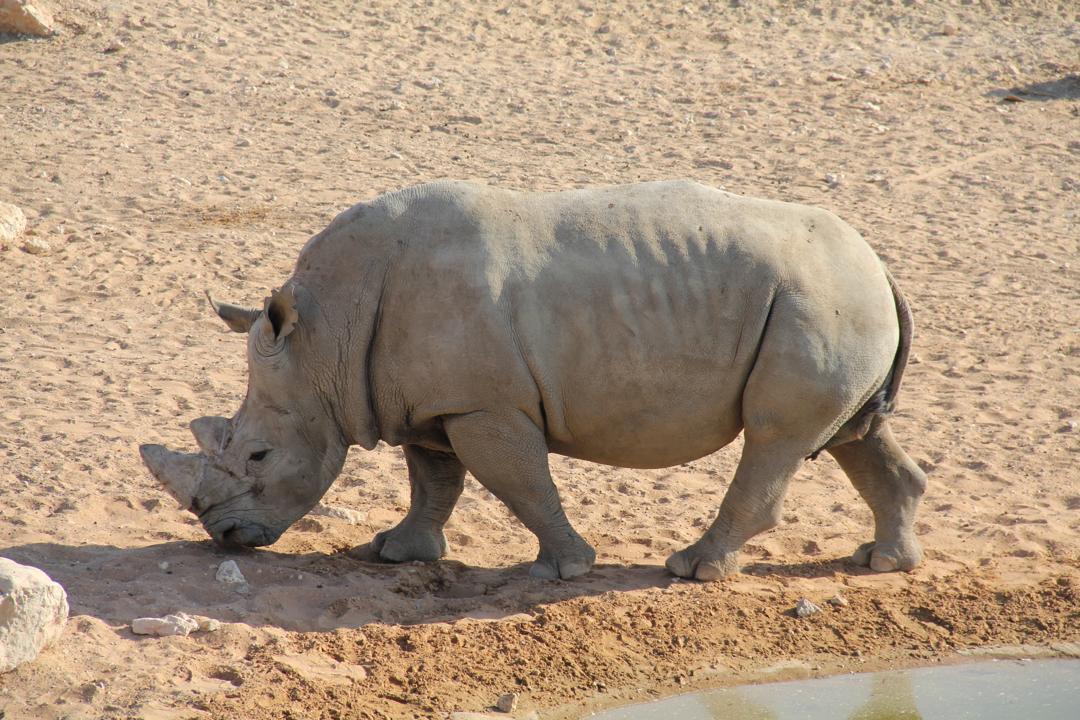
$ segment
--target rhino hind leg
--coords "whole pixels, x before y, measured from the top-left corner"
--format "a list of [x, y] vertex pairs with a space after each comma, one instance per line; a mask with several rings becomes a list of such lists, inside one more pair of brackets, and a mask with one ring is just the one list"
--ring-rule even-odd
[[885, 417], [875, 417], [867, 435], [859, 440], [830, 448], [828, 452], [835, 458], [872, 511], [875, 523], [874, 540], [859, 547], [852, 556], [854, 562], [877, 571], [911, 570], [920, 563], [922, 552], [913, 530], [915, 514], [927, 482], [926, 475], [897, 443]]
[[445, 420], [445, 429], [454, 451], [475, 478], [505, 504], [539, 540], [539, 555], [529, 571], [534, 576], [549, 579], [568, 579], [588, 573], [595, 560], [595, 551], [573, 528], [566, 517], [548, 467], [548, 448], [542, 431], [523, 413], [516, 409], [498, 413], [477, 412], [452, 417]]
[[446, 555], [448, 548], [443, 529], [464, 487], [465, 468], [457, 458], [450, 454], [428, 450], [419, 446], [405, 445], [404, 450], [411, 485], [411, 503], [409, 513], [396, 527], [377, 533], [371, 545], [383, 560], [392, 562], [421, 561], [435, 561]]
[[813, 306], [798, 298], [781, 294], [775, 299], [761, 344], [742, 396], [744, 445], [742, 455], [716, 518], [699, 541], [670, 556], [665, 565], [675, 576], [713, 581], [739, 571], [738, 552], [747, 540], [776, 526], [781, 520], [783, 502], [790, 480], [806, 458], [825, 445], [855, 408], [862, 406], [871, 388], [879, 387], [893, 357], [883, 353], [876, 368], [828, 335], [807, 335], [817, 324]]
[[708, 581], [719, 579], [739, 571], [739, 550], [749, 538], [776, 526], [780, 520], [783, 499], [791, 477], [802, 463], [808, 443], [755, 436], [748, 432], [742, 455], [733, 480], [724, 498], [716, 518], [701, 539], [688, 547], [669, 556], [665, 565], [671, 573], [679, 577]]

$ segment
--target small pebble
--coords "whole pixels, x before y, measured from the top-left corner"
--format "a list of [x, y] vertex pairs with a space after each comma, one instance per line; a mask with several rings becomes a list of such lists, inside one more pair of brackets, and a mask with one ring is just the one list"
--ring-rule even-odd
[[843, 182], [843, 174], [827, 173], [824, 177], [826, 184], [830, 187], [836, 187], [840, 186]]
[[316, 507], [311, 510], [309, 514], [327, 517], [344, 521], [353, 525], [361, 524], [365, 518], [364, 513], [353, 509], [319, 503]]
[[163, 572], [168, 570], [170, 566], [168, 562], [169, 561], [162, 561], [158, 563], [158, 568]]
[[32, 255], [44, 255], [49, 253], [52, 249], [51, 245], [46, 241], [37, 237], [30, 237], [25, 242], [23, 247], [24, 251]]
[[838, 593], [837, 595], [827, 600], [828, 604], [829, 604], [835, 607], [845, 607], [849, 605], [848, 600]]
[[507, 693], [500, 696], [496, 704], [496, 708], [501, 712], [506, 713], [512, 713], [517, 707], [518, 696], [514, 693]]
[[226, 560], [220, 564], [216, 573], [216, 580], [223, 583], [230, 584], [241, 584], [246, 583], [246, 579], [234, 560]]
[[801, 598], [797, 603], [794, 609], [795, 615], [800, 618], [804, 618], [817, 613], [821, 612], [821, 608], [805, 598]]

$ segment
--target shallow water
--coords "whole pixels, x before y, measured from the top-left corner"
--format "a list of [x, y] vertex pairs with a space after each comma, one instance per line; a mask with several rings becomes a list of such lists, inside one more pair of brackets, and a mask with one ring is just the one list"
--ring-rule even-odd
[[867, 674], [846, 675], [814, 680], [775, 683], [694, 693], [595, 714], [591, 720], [1076, 720], [1080, 719], [1080, 660], [1043, 660], [1035, 661], [998, 661]]

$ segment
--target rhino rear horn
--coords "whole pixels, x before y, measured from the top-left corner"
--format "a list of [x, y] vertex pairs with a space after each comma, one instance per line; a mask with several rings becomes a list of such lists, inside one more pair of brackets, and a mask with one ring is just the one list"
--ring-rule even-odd
[[247, 333], [261, 314], [261, 310], [216, 301], [207, 290], [206, 296], [215, 313], [225, 322], [232, 331], [240, 333]]

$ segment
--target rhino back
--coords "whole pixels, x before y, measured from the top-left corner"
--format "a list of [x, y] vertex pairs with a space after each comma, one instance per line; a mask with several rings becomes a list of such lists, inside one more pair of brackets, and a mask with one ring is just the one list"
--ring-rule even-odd
[[774, 223], [764, 224], [745, 208], [742, 199], [691, 183], [675, 182], [571, 193], [559, 198], [548, 261], [534, 274], [521, 274], [507, 282], [504, 290], [523, 349], [543, 400], [552, 450], [610, 464], [648, 467], [671, 465], [702, 456], [731, 441], [741, 428], [740, 400], [780, 277], [771, 236], [778, 229]]
[[396, 214], [379, 227], [401, 250], [389, 270], [372, 367], [384, 440], [404, 443], [438, 431], [430, 425], [441, 416], [509, 404], [520, 408], [545, 428], [552, 451], [622, 466], [659, 467], [698, 458], [731, 441], [742, 427], [741, 394], [754, 364], [769, 313], [779, 290], [826, 282], [839, 253], [872, 255], [855, 233], [827, 213], [811, 208], [739, 197], [690, 182], [677, 181], [543, 194], [516, 193], [463, 183], [438, 183], [392, 199]]

